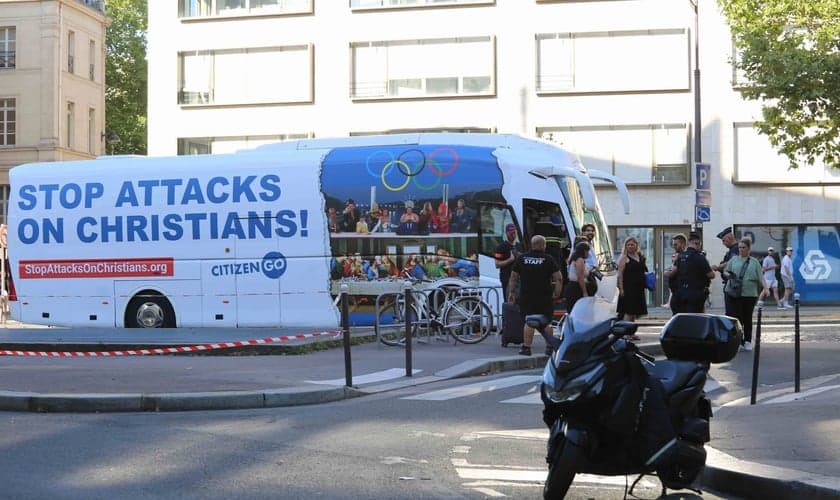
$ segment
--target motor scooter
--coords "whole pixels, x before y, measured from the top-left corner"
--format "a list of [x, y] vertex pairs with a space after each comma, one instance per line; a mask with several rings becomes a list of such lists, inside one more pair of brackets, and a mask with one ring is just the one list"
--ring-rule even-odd
[[[545, 367], [541, 385], [541, 397], [544, 404], [543, 419], [550, 430], [546, 457], [548, 472], [543, 494], [546, 499], [564, 498], [578, 472], [603, 475], [640, 475], [633, 486], [646, 474], [657, 474], [664, 491], [689, 488], [700, 475], [706, 460], [704, 444], [710, 441], [709, 421], [712, 416], [711, 403], [705, 396], [704, 388], [710, 364], [729, 361], [736, 355], [743, 334], [740, 323], [732, 317], [701, 314], [677, 314], [666, 324], [660, 336], [660, 342], [668, 360], [659, 360], [639, 350], [636, 344], [625, 338], [633, 335], [638, 327], [635, 323], [613, 319], [595, 322], [571, 313], [567, 315], [560, 330], [562, 340]], [[541, 330], [547, 319], [542, 314], [525, 317], [528, 325]]]

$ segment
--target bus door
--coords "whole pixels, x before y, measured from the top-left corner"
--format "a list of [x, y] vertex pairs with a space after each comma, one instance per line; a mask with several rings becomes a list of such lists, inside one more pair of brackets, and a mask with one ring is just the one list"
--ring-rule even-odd
[[560, 207], [557, 203], [541, 200], [523, 199], [523, 208], [525, 232], [524, 237], [528, 244], [534, 235], [542, 235], [546, 240], [546, 253], [552, 256], [560, 267], [565, 281], [566, 277], [566, 261], [570, 254], [571, 244], [567, 227]]
[[517, 241], [522, 242], [523, 249], [529, 246], [522, 240], [522, 231], [511, 206], [495, 202], [480, 202], [478, 207], [479, 213], [479, 267], [482, 278], [488, 278], [499, 279], [498, 270], [495, 266], [495, 250], [506, 239], [505, 228], [507, 224], [512, 223], [517, 227]]
[[281, 303], [279, 270], [285, 266], [285, 259], [280, 258], [278, 237], [272, 238], [238, 239], [234, 241], [234, 260], [235, 266], [233, 270], [236, 295], [237, 326], [242, 327], [262, 327], [279, 325], [281, 317], [280, 312]]

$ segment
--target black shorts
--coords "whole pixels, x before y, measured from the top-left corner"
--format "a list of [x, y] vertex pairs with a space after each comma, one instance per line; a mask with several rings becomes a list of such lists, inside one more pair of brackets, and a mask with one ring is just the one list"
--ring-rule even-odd
[[553, 300], [547, 302], [544, 300], [536, 301], [530, 300], [524, 296], [519, 304], [520, 314], [524, 322], [526, 315], [539, 314], [545, 315], [550, 322], [553, 316], [554, 308]]

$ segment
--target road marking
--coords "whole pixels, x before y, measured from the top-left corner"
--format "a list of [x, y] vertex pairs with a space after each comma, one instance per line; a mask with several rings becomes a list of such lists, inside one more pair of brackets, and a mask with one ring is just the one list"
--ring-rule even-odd
[[[769, 399], [783, 395], [788, 394], [793, 390], [793, 386], [789, 384], [784, 384], [784, 387], [777, 389], [773, 389], [757, 394], [757, 403], [762, 404]], [[832, 374], [801, 380], [801, 386], [813, 388], [818, 387], [822, 384], [835, 380], [840, 374]], [[751, 397], [748, 395], [723, 403], [720, 407], [738, 406], [749, 405]], [[746, 389], [741, 391], [750, 395], [750, 390]]]
[[[375, 372], [360, 376], [354, 376], [353, 379], [354, 384], [363, 384], [380, 382], [400, 378], [405, 376], [405, 368], [392, 368], [386, 370]], [[339, 378], [341, 379], [321, 380], [310, 380], [306, 382], [315, 384], [339, 386], [343, 386], [346, 382], [346, 378]], [[412, 371], [413, 375], [419, 373], [423, 370], [416, 369]]]
[[490, 488], [479, 487], [477, 488], [472, 488], [476, 491], [488, 497], [506, 497], [506, 495]]
[[526, 395], [501, 401], [501, 403], [517, 404], [543, 405], [540, 394], [537, 392], [532, 392]]
[[519, 375], [489, 380], [476, 383], [439, 390], [401, 398], [407, 400], [444, 401], [462, 397], [465, 397], [519, 385], [537, 382], [541, 380], [541, 376], [525, 375]]
[[770, 404], [790, 402], [806, 398], [809, 396], [836, 389], [840, 389], [840, 385], [834, 385], [830, 386], [817, 387], [803, 392], [789, 394], [760, 402], [763, 404]]

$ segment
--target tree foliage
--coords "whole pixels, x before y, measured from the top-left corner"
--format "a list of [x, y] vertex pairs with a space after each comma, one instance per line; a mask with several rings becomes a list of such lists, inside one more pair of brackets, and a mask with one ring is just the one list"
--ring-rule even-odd
[[813, 165], [818, 159], [835, 168], [840, 168], [840, 0], [717, 0], [729, 23], [739, 55], [734, 64], [744, 73], [747, 83], [741, 88], [744, 98], [762, 101], [763, 120], [756, 124], [759, 131], [769, 137], [771, 143], [789, 159], [792, 169], [804, 164]]
[[147, 148], [147, 71], [146, 48], [147, 16], [147, 0], [108, 0], [106, 4], [106, 14], [111, 21], [106, 33], [106, 152], [113, 154], [146, 154]]

